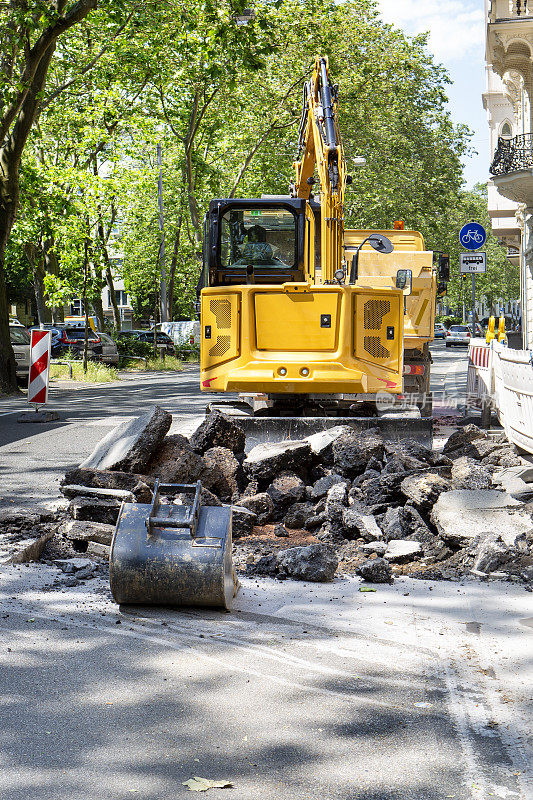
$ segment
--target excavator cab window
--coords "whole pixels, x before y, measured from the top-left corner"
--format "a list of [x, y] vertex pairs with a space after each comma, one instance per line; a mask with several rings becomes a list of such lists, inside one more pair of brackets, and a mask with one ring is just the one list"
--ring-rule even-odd
[[228, 269], [253, 267], [259, 271], [266, 269], [285, 271], [294, 269], [297, 255], [296, 250], [297, 231], [295, 218], [292, 213], [283, 209], [240, 209], [227, 211], [221, 218], [221, 267]]
[[213, 286], [255, 284], [279, 284], [303, 280], [305, 271], [304, 264], [305, 200], [288, 198], [273, 200], [220, 199], [210, 203], [205, 234], [204, 263], [205, 285]]

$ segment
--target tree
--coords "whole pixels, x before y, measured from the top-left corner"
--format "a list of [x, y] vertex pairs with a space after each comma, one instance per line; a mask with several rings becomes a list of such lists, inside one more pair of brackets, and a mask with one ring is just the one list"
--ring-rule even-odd
[[[48, 76], [58, 41], [76, 26], [80, 25], [98, 5], [98, 0], [80, 0], [70, 3], [66, 0], [10, 0], [0, 8], [0, 40], [2, 47], [2, 57], [0, 67], [0, 390], [11, 391], [16, 390], [15, 361], [10, 343], [8, 310], [4, 267], [6, 248], [15, 220], [19, 203], [20, 187], [20, 165], [28, 139], [45, 106], [52, 98], [45, 95]], [[123, 0], [104, 0], [102, 14], [105, 29], [115, 24], [123, 9]], [[70, 80], [54, 88], [53, 96], [58, 96], [77, 79], [72, 74]], [[92, 65], [91, 61], [79, 67], [80, 71], [88, 71]]]

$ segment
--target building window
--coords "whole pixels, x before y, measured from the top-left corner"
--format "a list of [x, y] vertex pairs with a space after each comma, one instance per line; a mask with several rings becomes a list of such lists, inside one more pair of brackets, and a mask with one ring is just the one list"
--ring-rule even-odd
[[513, 138], [512, 137], [512, 130], [511, 126], [509, 122], [505, 122], [502, 126], [501, 131], [501, 137], [507, 139]]

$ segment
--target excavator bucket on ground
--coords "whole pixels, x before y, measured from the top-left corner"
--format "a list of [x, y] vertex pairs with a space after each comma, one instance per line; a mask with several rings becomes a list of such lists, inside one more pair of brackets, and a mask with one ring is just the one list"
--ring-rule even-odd
[[[176, 607], [183, 606], [215, 607], [229, 609], [235, 590], [232, 565], [232, 507], [206, 507], [201, 504], [201, 482], [194, 485], [162, 484], [156, 481], [151, 504], [123, 503], [110, 550], [110, 586], [113, 597], [118, 604], [151, 605]], [[194, 497], [192, 503], [177, 503], [176, 498], [182, 499], [188, 495]], [[161, 495], [167, 496], [167, 502], [162, 502]]]

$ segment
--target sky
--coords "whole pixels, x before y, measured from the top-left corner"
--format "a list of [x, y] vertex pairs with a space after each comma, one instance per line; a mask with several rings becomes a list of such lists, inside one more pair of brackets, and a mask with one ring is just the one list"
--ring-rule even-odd
[[395, 25], [411, 35], [430, 31], [429, 48], [437, 61], [445, 66], [453, 83], [446, 88], [450, 103], [450, 112], [454, 121], [467, 124], [474, 132], [471, 143], [477, 154], [466, 160], [464, 176], [468, 187], [488, 179], [488, 168], [491, 160], [489, 152], [489, 136], [487, 118], [482, 102], [482, 94], [485, 90], [485, 0], [377, 0], [383, 19]]

